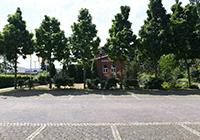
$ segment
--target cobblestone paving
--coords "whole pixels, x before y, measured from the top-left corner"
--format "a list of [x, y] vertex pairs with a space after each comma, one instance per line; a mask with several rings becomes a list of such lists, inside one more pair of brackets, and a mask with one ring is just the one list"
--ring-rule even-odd
[[5, 140], [15, 139], [18, 140], [26, 139], [27, 140], [42, 140], [71, 139], [101, 139], [118, 140], [137, 139], [135, 140], [144, 139], [165, 139], [172, 140], [170, 139], [191, 140], [196, 140], [200, 139], [200, 122], [150, 122], [148, 123], [40, 123], [42, 124], [36, 123], [0, 123], [0, 139]]

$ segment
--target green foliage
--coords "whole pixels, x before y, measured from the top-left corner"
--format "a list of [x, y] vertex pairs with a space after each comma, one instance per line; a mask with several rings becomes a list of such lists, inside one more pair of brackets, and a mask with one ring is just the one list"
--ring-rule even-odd
[[132, 61], [132, 63], [131, 61], [129, 65], [129, 63], [126, 64], [125, 71], [125, 77], [128, 78], [132, 78], [130, 79], [134, 78], [137, 79], [139, 71], [140, 71], [140, 66], [138, 62], [134, 61]]
[[0, 75], [0, 88], [3, 88], [10, 87], [14, 86], [14, 76], [12, 75]]
[[22, 79], [18, 79], [17, 81], [17, 85], [20, 86], [21, 89], [22, 87], [25, 83], [26, 82]]
[[[45, 60], [43, 58], [41, 64], [41, 68], [42, 70], [46, 70], [48, 73], [50, 69], [49, 64], [46, 66], [45, 64]], [[50, 62], [46, 60], [48, 64]]]
[[71, 78], [67, 76], [63, 76], [59, 74], [56, 74], [53, 79], [54, 79], [54, 83], [57, 88], [60, 88], [60, 86], [65, 86], [63, 87], [67, 86], [71, 86], [69, 87], [74, 86], [74, 78]]
[[102, 82], [102, 89], [104, 89], [106, 87], [107, 83], [104, 79]]
[[162, 55], [168, 53], [169, 51], [169, 43], [171, 38], [170, 25], [170, 15], [165, 13], [167, 12], [166, 11], [162, 4], [162, 1], [160, 0], [150, 0], [150, 2], [148, 6], [149, 8], [146, 13], [147, 13], [148, 18], [144, 21], [144, 24], [139, 31], [140, 40], [140, 44], [137, 45], [137, 49], [139, 50], [139, 56], [138, 56], [140, 60], [148, 59], [154, 63], [155, 73], [155, 77], [157, 77], [158, 73], [158, 61]]
[[88, 62], [86, 62], [85, 64], [86, 76], [87, 79], [93, 78], [92, 77], [91, 67]]
[[183, 60], [185, 61], [188, 77], [188, 86], [192, 85], [191, 84], [190, 75], [190, 69], [191, 63], [190, 65], [190, 60], [194, 60], [195, 58], [199, 58], [200, 49], [199, 42], [199, 31], [197, 30], [198, 16], [196, 6], [188, 5], [187, 5], [184, 7], [181, 6], [182, 3], [178, 1], [176, 1], [176, 5], [175, 3], [171, 8], [172, 12], [171, 22], [173, 26], [172, 27], [172, 38], [173, 36], [172, 44], [172, 48], [171, 50], [174, 54], [178, 60]]
[[148, 83], [146, 83], [145, 89], [162, 89], [162, 86], [161, 86], [164, 81], [164, 80], [159, 78], [151, 77]]
[[[60, 61], [63, 59], [68, 59], [68, 58], [70, 54], [69, 49], [67, 45], [67, 38], [65, 37], [65, 33], [60, 28], [60, 22], [55, 18], [50, 18], [49, 16], [45, 15], [43, 20], [38, 29], [35, 29], [36, 35], [36, 42], [35, 51], [40, 53], [36, 54], [39, 56], [43, 58], [44, 59], [49, 60], [49, 65], [51, 66], [52, 62], [53, 62], [56, 60]], [[49, 80], [49, 88], [51, 88], [52, 87], [51, 82], [51, 80]], [[50, 72], [49, 70], [50, 76], [52, 76], [51, 68], [50, 66]]]
[[136, 88], [134, 89], [139, 88], [139, 85], [137, 80], [135, 79], [131, 79], [127, 78], [126, 80], [125, 78], [125, 86], [124, 84], [125, 88], [129, 89], [132, 88]]
[[90, 80], [92, 79], [87, 79], [86, 82], [88, 88], [91, 89], [98, 89], [99, 88], [98, 85], [100, 82], [100, 80], [97, 76], [97, 78]]
[[146, 89], [162, 89], [162, 86], [161, 85], [163, 84], [164, 80], [159, 78], [153, 77], [144, 73], [143, 73], [139, 75], [139, 84], [142, 85], [143, 88]]
[[199, 86], [194, 84], [192, 84], [190, 88], [195, 89], [199, 89]]
[[92, 64], [91, 70], [92, 74], [92, 79], [94, 79], [98, 77], [99, 77], [97, 63], [97, 59], [93, 59]]
[[21, 56], [25, 59], [27, 54], [32, 54], [33, 52], [33, 34], [26, 30], [26, 23], [24, 19], [23, 21], [22, 14], [20, 8], [17, 8], [16, 13], [12, 15], [8, 15], [8, 24], [5, 25], [3, 29], [3, 45], [6, 46], [4, 52], [6, 57], [8, 61], [13, 61], [14, 63], [15, 76], [14, 85], [14, 86], [16, 90], [17, 78], [17, 65], [18, 57]]
[[200, 80], [200, 71], [199, 70], [195, 70], [191, 72], [192, 81], [194, 82], [198, 82], [199, 84]]
[[172, 87], [171, 84], [172, 83], [164, 82], [161, 84], [162, 88], [167, 89], [171, 88]]
[[84, 89], [85, 87], [85, 81], [86, 77], [85, 62], [87, 62], [93, 58], [93, 54], [97, 54], [98, 52], [98, 47], [100, 42], [100, 38], [97, 35], [96, 25], [92, 23], [92, 17], [89, 13], [89, 11], [88, 9], [84, 9], [82, 8], [79, 12], [78, 18], [78, 22], [73, 24], [71, 27], [73, 32], [70, 38], [70, 42], [72, 50], [73, 55], [76, 57], [77, 61], [79, 60], [80, 61], [83, 63], [84, 73]]
[[120, 63], [121, 71], [120, 84], [121, 90], [122, 88], [122, 83], [123, 77], [122, 70], [123, 62], [125, 62], [128, 60], [129, 52], [135, 47], [136, 41], [136, 35], [134, 35], [132, 30], [131, 27], [131, 22], [128, 21], [129, 16], [130, 8], [129, 6], [121, 6], [120, 8], [121, 12], [114, 16], [116, 17], [111, 21], [113, 22], [112, 26], [109, 30], [109, 38], [107, 38], [107, 41], [103, 48], [106, 54], [108, 54], [109, 58], [113, 60], [115, 64], [115, 62], [119, 62]]
[[49, 73], [46, 73], [46, 71], [41, 72], [43, 73], [38, 73], [34, 78], [34, 80], [40, 84], [41, 85], [45, 85], [49, 82], [47, 82], [49, 79]]
[[149, 75], [145, 73], [141, 73], [138, 78], [139, 84], [140, 85], [144, 88], [150, 80], [151, 75]]
[[160, 71], [160, 78], [161, 76], [163, 80], [164, 78], [164, 81], [168, 82], [169, 81], [172, 79], [173, 72], [177, 65], [177, 62], [173, 59], [175, 59], [175, 56], [173, 54], [169, 54], [167, 55], [161, 56], [161, 58], [160, 58], [158, 66]]
[[76, 71], [75, 82], [78, 83], [83, 83], [83, 65], [79, 64], [77, 65], [76, 66]]
[[[76, 74], [77, 72], [76, 72], [76, 66], [74, 64], [68, 65], [68, 71], [67, 72], [68, 72], [68, 75], [69, 77], [76, 77]], [[76, 78], [75, 78], [76, 79]], [[76, 81], [76, 80], [75, 81]]]
[[117, 86], [117, 84], [119, 81], [118, 77], [117, 79], [115, 75], [111, 75], [107, 80], [107, 83], [105, 88], [107, 89], [114, 88], [112, 87], [116, 88]]
[[26, 86], [27, 84], [30, 91], [32, 87], [33, 88], [35, 85], [34, 86], [35, 82], [33, 79], [30, 79], [25, 82], [26, 84]]

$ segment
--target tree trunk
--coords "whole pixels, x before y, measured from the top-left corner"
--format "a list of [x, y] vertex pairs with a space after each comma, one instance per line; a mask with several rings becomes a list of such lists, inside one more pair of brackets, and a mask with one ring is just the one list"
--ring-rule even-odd
[[86, 61], [83, 61], [83, 65], [84, 73], [84, 80], [83, 78], [84, 85], [84, 89], [86, 89], [85, 81], [86, 77], [85, 62]]
[[155, 68], [155, 78], [157, 78], [158, 72], [157, 67], [158, 69], [158, 60], [156, 59], [154, 60]]
[[120, 89], [123, 89], [122, 83], [123, 81], [123, 72], [122, 74], [123, 66], [123, 62], [121, 62], [121, 71], [120, 84]]
[[14, 67], [15, 71], [15, 75], [14, 84], [14, 89], [17, 89], [17, 54], [15, 52], [15, 63], [14, 61], [15, 65]]
[[49, 88], [51, 89], [52, 88], [51, 77], [51, 58], [50, 56], [49, 65]]
[[187, 61], [186, 56], [184, 59], [186, 64], [188, 76], [188, 88], [192, 87], [191, 86], [191, 82], [190, 73], [190, 67]]

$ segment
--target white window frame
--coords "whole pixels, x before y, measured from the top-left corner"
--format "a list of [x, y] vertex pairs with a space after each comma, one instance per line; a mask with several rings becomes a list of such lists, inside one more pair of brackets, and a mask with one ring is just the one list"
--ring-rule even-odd
[[111, 65], [111, 71], [112, 73], [116, 73], [116, 65]]
[[[108, 66], [106, 66], [108, 65], [103, 65], [103, 73], [108, 73]], [[105, 66], [107, 67], [105, 68], [104, 66]]]

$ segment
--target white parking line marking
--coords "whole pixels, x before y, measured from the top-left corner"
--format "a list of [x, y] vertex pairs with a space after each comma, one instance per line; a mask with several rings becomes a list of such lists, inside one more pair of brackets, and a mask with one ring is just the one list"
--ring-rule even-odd
[[106, 99], [105, 95], [102, 95], [102, 99]]
[[68, 99], [70, 100], [75, 96], [72, 96]]
[[46, 128], [46, 125], [43, 125], [40, 127], [33, 133], [27, 138], [25, 139], [28, 140], [32, 140]]
[[137, 99], [141, 99], [135, 95], [135, 94], [131, 92], [126, 92], [130, 94], [135, 98]]
[[200, 137], [200, 132], [197, 131], [181, 123], [179, 125], [192, 133]]
[[111, 128], [113, 136], [115, 140], [122, 140], [122, 138], [121, 138], [118, 130], [116, 126], [117, 125], [111, 125]]

